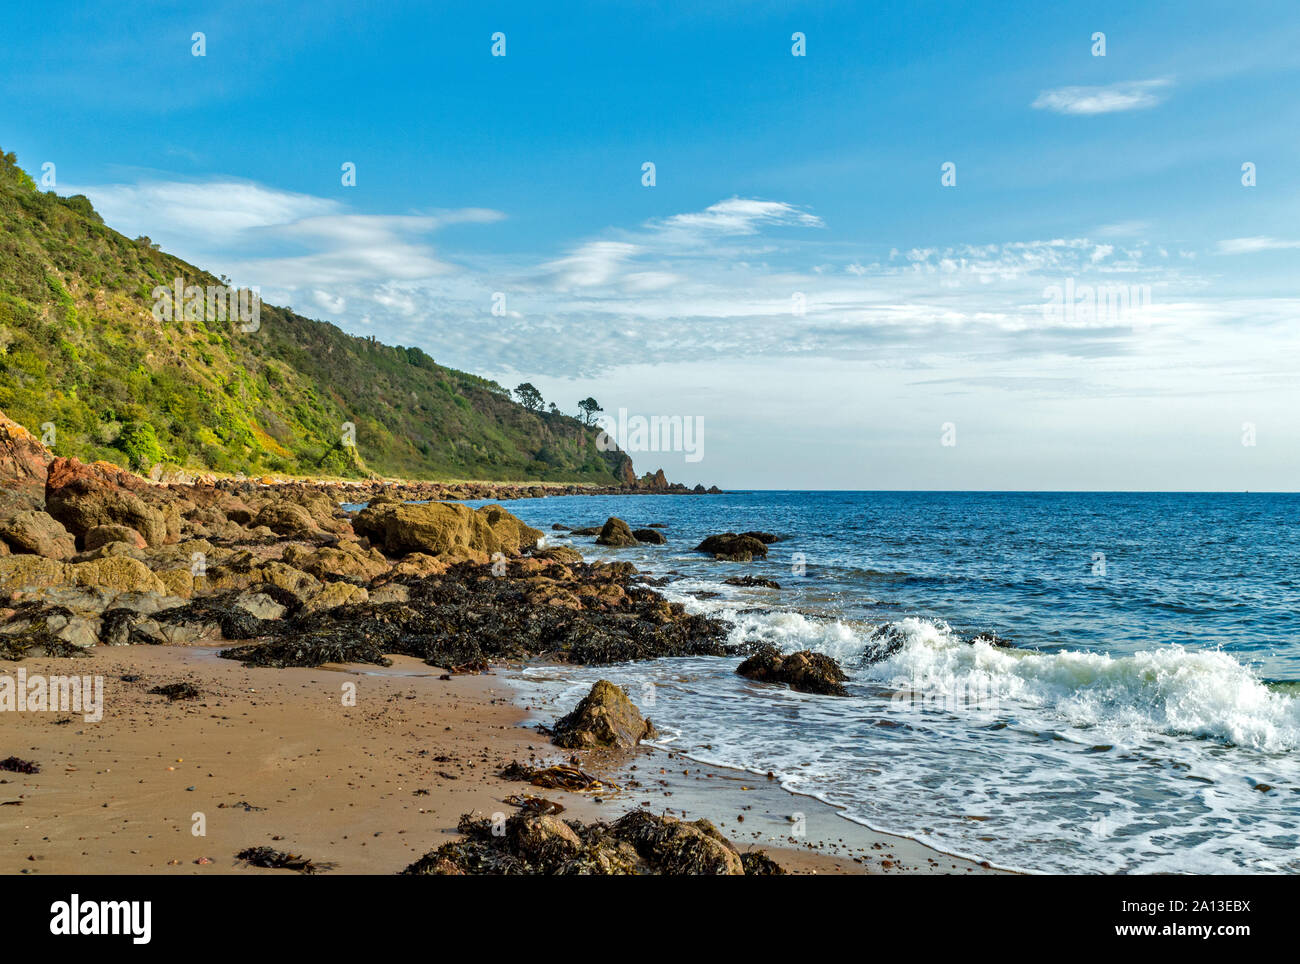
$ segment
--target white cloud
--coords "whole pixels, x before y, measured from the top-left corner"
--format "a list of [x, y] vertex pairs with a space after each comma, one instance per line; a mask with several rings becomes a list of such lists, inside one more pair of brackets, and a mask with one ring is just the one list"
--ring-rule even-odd
[[1166, 78], [1120, 83], [1103, 86], [1068, 86], [1042, 91], [1032, 104], [1033, 108], [1050, 110], [1058, 113], [1076, 115], [1091, 115], [1152, 108], [1163, 102], [1167, 89], [1172, 86], [1172, 81]]

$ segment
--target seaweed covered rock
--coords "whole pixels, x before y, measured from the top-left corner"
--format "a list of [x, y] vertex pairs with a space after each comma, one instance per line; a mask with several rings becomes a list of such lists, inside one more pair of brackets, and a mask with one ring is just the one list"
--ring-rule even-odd
[[806, 650], [784, 655], [775, 646], [763, 645], [751, 656], [739, 665], [736, 671], [739, 675], [762, 682], [783, 683], [798, 691], [826, 695], [848, 695], [842, 682], [848, 679], [834, 659], [827, 655]]
[[566, 748], [616, 747], [621, 748], [636, 747], [643, 739], [653, 739], [657, 734], [651, 722], [643, 717], [622, 688], [607, 680], [599, 680], [571, 712], [557, 721], [553, 728], [553, 744]]
[[748, 534], [724, 533], [708, 536], [697, 546], [695, 551], [709, 553], [719, 560], [726, 561], [748, 562], [755, 558], [765, 558], [767, 554], [767, 544], [756, 536]]
[[669, 603], [649, 588], [635, 584], [635, 568], [624, 565], [577, 564], [552, 568], [556, 576], [522, 575], [516, 561], [500, 576], [491, 565], [460, 563], [435, 576], [400, 576], [384, 585], [405, 587], [407, 599], [387, 602], [368, 601], [323, 612], [300, 611], [260, 628], [257, 633], [235, 638], [268, 637], [265, 641], [225, 651], [222, 655], [260, 666], [312, 666], [338, 661], [387, 662], [385, 654], [411, 655], [440, 667], [541, 656], [582, 665], [682, 655], [726, 655], [727, 624], [700, 614], [687, 614], [679, 603]]
[[457, 828], [464, 837], [429, 852], [403, 870], [406, 875], [728, 875], [783, 873], [780, 867], [764, 854], [742, 854], [706, 819], [690, 823], [636, 809], [613, 823], [566, 821], [534, 811], [523, 811], [506, 819], [505, 834], [494, 834], [492, 822], [463, 815]]
[[638, 541], [625, 521], [616, 517], [609, 517], [597, 537], [596, 544], [611, 547], [626, 547], [638, 545]]
[[412, 504], [400, 503], [381, 503], [365, 508], [353, 522], [353, 530], [393, 557], [417, 551], [433, 556], [443, 555], [482, 561], [496, 553], [512, 557], [536, 546], [542, 537], [541, 532], [528, 526], [500, 506], [491, 505], [475, 510], [461, 504], [443, 503]]

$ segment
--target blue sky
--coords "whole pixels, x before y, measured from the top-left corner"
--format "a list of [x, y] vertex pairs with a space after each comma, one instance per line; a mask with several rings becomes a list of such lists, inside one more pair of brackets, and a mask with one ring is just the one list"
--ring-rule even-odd
[[[1293, 2], [1185, 3], [665, 4], [329, 4], [50, 4], [9, 12], [0, 62], [0, 145], [34, 173], [53, 162], [59, 193], [87, 193], [111, 224], [347, 330], [425, 348], [439, 361], [515, 384], [527, 379], [567, 410], [592, 393], [610, 410], [703, 419], [703, 459], [686, 463], [682, 452], [633, 452], [637, 467], [728, 486], [849, 488], [1296, 489], [1300, 466], [1297, 325], [1300, 320], [1300, 11]], [[1095, 314], [1045, 311], [1049, 287], [1123, 287], [1140, 305]], [[206, 57], [191, 56], [193, 32], [206, 34]], [[341, 185], [342, 163], [356, 164], [356, 187]], [[806, 35], [806, 57], [791, 56], [793, 33]], [[496, 31], [506, 34], [506, 57], [490, 55]], [[940, 183], [943, 163], [956, 164], [956, 186]], [[641, 184], [645, 161], [656, 164], [654, 187]], [[1093, 56], [1095, 32], [1105, 32], [1106, 56]], [[1255, 186], [1241, 184], [1245, 162], [1255, 165]], [[505, 315], [492, 315], [493, 293], [504, 294]]]

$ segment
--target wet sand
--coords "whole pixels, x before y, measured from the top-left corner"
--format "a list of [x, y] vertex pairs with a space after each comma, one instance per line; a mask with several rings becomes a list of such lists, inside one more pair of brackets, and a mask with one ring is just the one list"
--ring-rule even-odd
[[[708, 817], [742, 849], [762, 849], [793, 873], [988, 873], [981, 866], [851, 823], [817, 800], [793, 796], [761, 777], [704, 767], [658, 749], [618, 755], [583, 754], [580, 765], [625, 787], [604, 798], [534, 788], [496, 776], [510, 760], [560, 762], [569, 757], [524, 723], [528, 713], [515, 704], [507, 675], [440, 677], [441, 671], [412, 658], [395, 657], [390, 668], [247, 669], [206, 647], [97, 647], [89, 659], [33, 659], [0, 665], [0, 674], [103, 675], [104, 717], [87, 723], [79, 715], [29, 711], [2, 714], [0, 759], [14, 755], [42, 767], [38, 775], [0, 772], [0, 873], [76, 874], [291, 873], [250, 867], [234, 858], [245, 847], [267, 846], [305, 856], [339, 874], [392, 874], [453, 837], [460, 814], [513, 813], [502, 800], [513, 793], [536, 793], [565, 804], [567, 819], [612, 819], [638, 804], [673, 816]], [[146, 690], [173, 682], [192, 682], [203, 695], [174, 702]], [[789, 817], [803, 812], [807, 834], [791, 838]], [[345, 705], [346, 690], [355, 684], [355, 705]]]

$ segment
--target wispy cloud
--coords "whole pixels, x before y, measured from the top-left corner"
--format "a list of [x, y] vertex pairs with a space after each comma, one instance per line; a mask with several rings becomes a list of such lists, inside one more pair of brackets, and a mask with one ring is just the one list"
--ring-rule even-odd
[[1217, 249], [1219, 254], [1250, 254], [1276, 250], [1300, 249], [1300, 241], [1292, 240], [1285, 240], [1269, 237], [1255, 236], [1218, 241]]
[[1066, 86], [1042, 91], [1032, 104], [1033, 108], [1050, 110], [1058, 113], [1074, 115], [1092, 115], [1152, 108], [1162, 103], [1173, 83], [1168, 77], [1150, 80], [1118, 83], [1102, 86]]

